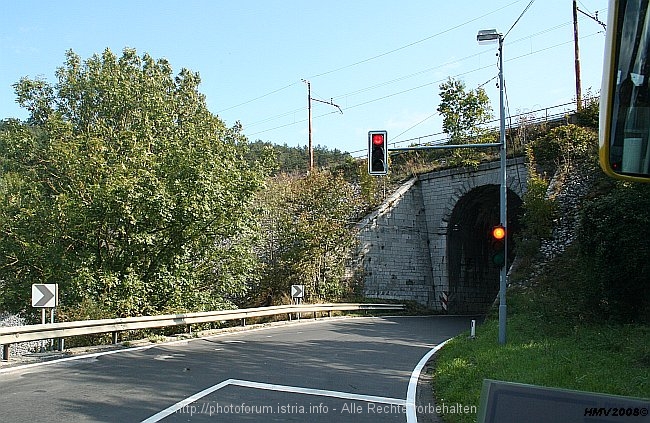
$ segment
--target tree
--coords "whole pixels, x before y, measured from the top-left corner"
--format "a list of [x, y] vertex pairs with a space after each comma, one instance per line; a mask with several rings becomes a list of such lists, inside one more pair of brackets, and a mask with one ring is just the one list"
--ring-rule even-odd
[[307, 300], [337, 300], [349, 293], [350, 287], [344, 279], [347, 261], [356, 239], [352, 226], [362, 208], [360, 197], [351, 184], [345, 181], [342, 175], [323, 171], [310, 173], [306, 178], [282, 174], [273, 178], [264, 192], [260, 193], [260, 202], [266, 211], [261, 223], [265, 229], [264, 241], [259, 252], [265, 265], [261, 289], [265, 292], [271, 292], [276, 296], [287, 293], [292, 284], [305, 284]]
[[184, 68], [174, 78], [171, 65], [165, 59], [155, 60], [146, 53], [140, 58], [134, 49], [125, 49], [119, 59], [109, 49], [83, 62], [73, 51], [67, 51], [65, 64], [56, 71], [57, 84], [24, 78], [14, 85], [18, 102], [31, 113], [27, 122], [9, 121], [0, 130], [0, 216], [1, 222], [0, 309], [22, 311], [27, 307], [30, 283], [59, 283], [63, 304], [71, 308], [83, 300], [98, 303], [118, 316], [147, 314], [167, 310], [199, 310], [226, 306], [246, 294], [255, 266], [251, 244], [256, 226], [251, 204], [254, 193], [263, 185], [264, 166], [244, 160], [247, 144], [239, 124], [229, 128], [207, 109], [204, 96], [198, 91], [200, 76]]
[[[493, 117], [489, 99], [484, 89], [480, 87], [474, 90], [466, 90], [464, 82], [450, 78], [439, 86], [441, 100], [437, 109], [443, 118], [443, 130], [449, 137], [449, 143], [457, 145], [462, 144], [485, 142], [488, 132], [484, 125]], [[452, 153], [457, 165], [475, 164], [478, 154], [468, 149], [457, 149]]]
[[478, 142], [485, 133], [485, 129], [481, 126], [493, 118], [489, 99], [484, 89], [480, 87], [474, 90], [467, 91], [464, 82], [449, 77], [448, 80], [439, 86], [441, 100], [437, 110], [443, 116], [443, 131], [449, 135], [450, 143], [455, 144], [461, 144]]

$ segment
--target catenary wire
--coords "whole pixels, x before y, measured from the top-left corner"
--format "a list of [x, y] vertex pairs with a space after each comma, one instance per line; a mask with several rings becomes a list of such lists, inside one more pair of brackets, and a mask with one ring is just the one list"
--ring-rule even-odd
[[[500, 8], [464, 22], [460, 24], [424, 38], [391, 50], [341, 67], [317, 74], [310, 77], [307, 79], [313, 79], [359, 65], [391, 54], [411, 47], [459, 28], [498, 12], [522, 1], [523, 0], [516, 0]], [[221, 109], [215, 113], [218, 114], [256, 101], [274, 94], [289, 88], [299, 83], [299, 81], [296, 81], [289, 84], [249, 100]]]

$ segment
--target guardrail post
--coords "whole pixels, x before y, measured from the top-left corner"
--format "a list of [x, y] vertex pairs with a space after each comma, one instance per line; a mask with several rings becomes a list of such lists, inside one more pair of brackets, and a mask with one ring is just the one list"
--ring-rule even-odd
[[4, 344], [3, 347], [3, 361], [9, 361], [10, 353], [10, 344]]
[[64, 338], [57, 338], [58, 350], [60, 352], [62, 352], [63, 351], [65, 347], [64, 346]]
[[113, 333], [112, 331], [112, 342], [113, 344], [117, 344], [118, 342], [118, 336], [119, 332], [118, 331], [114, 331]]
[[332, 310], [329, 310], [328, 313], [328, 317], [331, 318], [332, 316]]
[[245, 327], [246, 325], [246, 319], [244, 318], [242, 318], [242, 326]]

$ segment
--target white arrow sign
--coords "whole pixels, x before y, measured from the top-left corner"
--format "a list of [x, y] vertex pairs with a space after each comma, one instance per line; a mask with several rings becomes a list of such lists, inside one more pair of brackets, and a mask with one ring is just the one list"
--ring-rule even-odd
[[32, 284], [32, 307], [55, 308], [58, 304], [58, 284]]
[[291, 294], [292, 298], [303, 298], [304, 296], [304, 285], [292, 285], [291, 288]]

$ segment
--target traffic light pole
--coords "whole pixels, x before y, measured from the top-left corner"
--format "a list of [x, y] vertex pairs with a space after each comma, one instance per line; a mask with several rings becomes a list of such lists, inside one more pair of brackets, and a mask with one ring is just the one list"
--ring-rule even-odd
[[420, 146], [397, 148], [388, 148], [388, 152], [440, 149], [481, 148], [495, 147], [499, 147], [500, 167], [500, 187], [499, 191], [500, 201], [500, 225], [506, 230], [504, 253], [504, 263], [500, 270], [499, 301], [499, 325], [498, 342], [502, 345], [506, 343], [506, 331], [507, 311], [506, 300], [508, 251], [507, 220], [507, 158], [505, 126], [504, 91], [503, 68], [503, 60], [502, 49], [504, 36], [494, 33], [495, 39], [498, 35], [499, 67], [500, 111], [500, 139], [498, 143], [487, 143], [452, 145], [447, 144], [441, 145]]
[[500, 216], [501, 224], [505, 229], [506, 234], [504, 242], [504, 264], [501, 268], [500, 273], [499, 306], [499, 331], [498, 340], [501, 345], [506, 344], [506, 320], [507, 314], [506, 299], [507, 277], [508, 250], [507, 207], [507, 178], [506, 165], [507, 161], [505, 129], [504, 92], [503, 69], [503, 56], [502, 52], [503, 36], [499, 35], [499, 77], [500, 99], [500, 171], [501, 175], [500, 180]]

